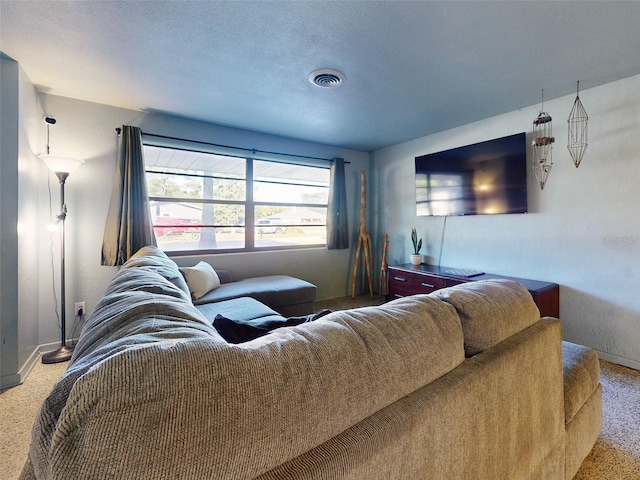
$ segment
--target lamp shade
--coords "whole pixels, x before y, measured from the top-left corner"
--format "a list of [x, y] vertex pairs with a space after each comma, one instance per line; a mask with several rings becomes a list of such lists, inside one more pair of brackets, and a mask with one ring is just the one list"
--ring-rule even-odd
[[61, 157], [49, 155], [42, 155], [40, 157], [51, 171], [56, 172], [63, 172], [69, 174], [74, 171], [85, 162], [82, 160], [65, 157]]

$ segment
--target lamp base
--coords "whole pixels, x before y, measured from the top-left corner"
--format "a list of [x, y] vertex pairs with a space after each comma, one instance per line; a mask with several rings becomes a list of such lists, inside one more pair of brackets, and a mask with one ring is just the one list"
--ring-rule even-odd
[[66, 346], [61, 346], [60, 348], [54, 351], [46, 353], [42, 357], [42, 364], [51, 364], [64, 362], [69, 360], [72, 356], [74, 347]]

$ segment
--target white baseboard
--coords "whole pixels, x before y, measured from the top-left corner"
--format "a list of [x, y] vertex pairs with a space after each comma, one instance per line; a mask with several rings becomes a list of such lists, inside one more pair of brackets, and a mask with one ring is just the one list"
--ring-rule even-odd
[[16, 374], [12, 375], [10, 378], [2, 377], [2, 388], [8, 388], [17, 386], [22, 384], [35, 365], [39, 359], [41, 354], [40, 350], [41, 346], [37, 346], [30, 355], [25, 363], [21, 367]]
[[599, 351], [595, 350], [600, 358], [609, 362], [628, 367], [640, 371], [640, 362], [622, 357]]
[[[59, 341], [58, 342], [54, 342], [40, 345], [36, 349], [40, 355], [53, 351], [59, 348], [61, 344]], [[68, 343], [71, 344], [76, 343], [69, 340], [68, 339]]]
[[[19, 370], [12, 380], [10, 385], [5, 385], [4, 380], [8, 380], [4, 378], [3, 379], [2, 389], [16, 386], [22, 384], [35, 365], [39, 362], [42, 355], [60, 348], [60, 342], [53, 342], [50, 343], [39, 345], [34, 349], [26, 361]], [[68, 340], [68, 344], [73, 345], [77, 342], [77, 338], [76, 339]]]
[[19, 374], [21, 379], [21, 384], [39, 360], [41, 355], [40, 346], [37, 346], [33, 351], [27, 360], [22, 366], [19, 370]]

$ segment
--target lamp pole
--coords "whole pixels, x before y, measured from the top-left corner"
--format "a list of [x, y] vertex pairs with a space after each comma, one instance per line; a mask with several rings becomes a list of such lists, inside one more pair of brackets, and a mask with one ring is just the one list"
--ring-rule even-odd
[[55, 172], [60, 184], [60, 214], [56, 217], [60, 222], [60, 253], [61, 269], [60, 273], [61, 305], [61, 312], [60, 316], [61, 322], [61, 345], [58, 349], [42, 355], [42, 364], [50, 364], [63, 362], [69, 360], [73, 353], [73, 346], [66, 346], [66, 303], [65, 280], [65, 222], [67, 211], [64, 194], [65, 181], [70, 174], [66, 172]]
[[56, 124], [56, 120], [52, 117], [46, 116], [44, 120], [47, 127], [47, 136], [46, 155], [40, 156], [49, 169], [54, 172], [59, 180], [60, 188], [60, 214], [56, 217], [60, 225], [60, 251], [61, 271], [60, 275], [61, 299], [60, 325], [61, 329], [61, 344], [58, 349], [47, 353], [42, 356], [42, 363], [47, 364], [58, 363], [68, 361], [72, 356], [74, 347], [66, 345], [66, 302], [65, 279], [65, 223], [67, 212], [64, 192], [65, 182], [71, 172], [78, 168], [84, 162], [83, 160], [60, 157], [50, 155], [49, 140], [49, 127]]

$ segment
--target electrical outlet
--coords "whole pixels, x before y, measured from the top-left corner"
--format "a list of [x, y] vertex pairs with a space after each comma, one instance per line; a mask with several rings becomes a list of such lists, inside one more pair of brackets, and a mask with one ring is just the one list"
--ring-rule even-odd
[[80, 302], [76, 302], [75, 305], [74, 311], [76, 316], [81, 316], [86, 315], [86, 303], [87, 302], [84, 301]]

